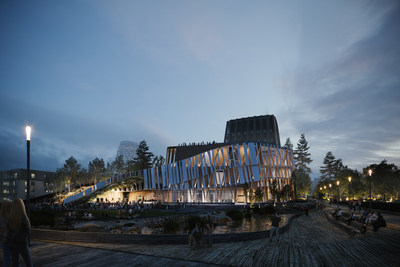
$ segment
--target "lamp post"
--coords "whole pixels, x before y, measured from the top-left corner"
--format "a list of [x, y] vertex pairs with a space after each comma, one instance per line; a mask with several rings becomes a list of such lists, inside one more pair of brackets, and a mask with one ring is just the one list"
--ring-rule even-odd
[[350, 192], [351, 186], [351, 179], [352, 179], [350, 175], [348, 178], [349, 183], [348, 187], [349, 185], [349, 191], [348, 196], [349, 194], [349, 201], [351, 198]]
[[331, 190], [332, 184], [329, 184], [329, 201], [331, 207]]
[[368, 171], [370, 178], [370, 192], [369, 205], [370, 210], [372, 207], [372, 193], [371, 195], [372, 187], [372, 171], [370, 168]]
[[25, 130], [26, 132], [27, 150], [27, 187], [26, 204], [26, 211], [29, 218], [30, 216], [30, 180], [31, 176], [30, 171], [30, 146], [31, 132], [31, 128], [30, 126], [26, 126]]
[[339, 208], [340, 194], [340, 181], [337, 181], [338, 189], [338, 197], [337, 204]]

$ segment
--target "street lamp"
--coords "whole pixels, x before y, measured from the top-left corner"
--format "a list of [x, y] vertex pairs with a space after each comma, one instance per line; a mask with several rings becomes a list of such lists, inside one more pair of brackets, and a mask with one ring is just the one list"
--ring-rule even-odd
[[331, 205], [331, 190], [332, 184], [329, 184], [329, 197], [330, 207]]
[[340, 181], [337, 181], [338, 189], [338, 198], [337, 203], [339, 207], [340, 195]]
[[348, 196], [349, 194], [349, 200], [351, 199], [350, 192], [351, 187], [350, 189], [351, 186], [351, 178], [352, 180], [351, 176], [348, 177], [349, 185], [349, 191]]
[[27, 187], [26, 204], [27, 202], [26, 209], [28, 217], [30, 217], [30, 180], [31, 176], [30, 171], [30, 146], [31, 132], [31, 128], [30, 126], [26, 126], [25, 130], [26, 132], [27, 150]]
[[372, 187], [372, 171], [370, 168], [368, 171], [370, 178], [370, 192], [369, 207], [371, 210], [372, 206], [372, 195], [371, 193], [372, 189], [371, 191]]

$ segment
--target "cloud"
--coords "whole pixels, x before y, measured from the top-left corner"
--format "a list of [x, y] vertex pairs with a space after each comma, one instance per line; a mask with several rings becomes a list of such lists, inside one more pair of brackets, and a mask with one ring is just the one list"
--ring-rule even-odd
[[288, 102], [294, 103], [297, 107], [284, 110], [283, 114], [291, 117], [291, 121], [300, 132], [305, 132], [314, 151], [314, 172], [318, 172], [324, 156], [330, 150], [338, 157], [343, 159], [351, 167], [360, 169], [369, 164], [379, 162], [385, 158], [391, 158], [396, 165], [400, 164], [400, 156], [394, 156], [392, 147], [398, 147], [399, 142], [400, 122], [398, 118], [400, 111], [400, 45], [400, 4], [391, 9], [380, 19], [379, 24], [375, 32], [349, 46], [340, 57], [317, 67], [299, 70], [282, 78], [281, 87], [289, 98]]

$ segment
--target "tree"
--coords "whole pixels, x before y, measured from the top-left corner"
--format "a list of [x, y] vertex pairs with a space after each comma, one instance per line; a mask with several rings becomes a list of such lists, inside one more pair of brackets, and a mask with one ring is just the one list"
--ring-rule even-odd
[[300, 195], [308, 195], [310, 191], [311, 185], [311, 179], [309, 175], [304, 169], [300, 167], [301, 168], [296, 169], [296, 186], [297, 194]]
[[134, 158], [135, 166], [137, 169], [137, 170], [141, 170], [150, 168], [152, 167], [153, 159], [154, 156], [153, 153], [149, 152], [149, 148], [145, 140], [144, 140], [140, 142], [138, 147], [136, 151], [137, 156], [138, 157]]
[[98, 179], [99, 178], [104, 175], [105, 171], [106, 171], [105, 166], [104, 160], [96, 157], [93, 161], [89, 162], [89, 173], [95, 184], [97, 183]]
[[296, 169], [302, 168], [305, 172], [309, 174], [311, 173], [311, 168], [307, 166], [313, 161], [310, 157], [311, 154], [308, 152], [309, 148], [308, 143], [305, 137], [305, 134], [301, 134], [301, 136], [297, 144], [297, 148], [294, 152], [294, 156], [295, 164]]
[[254, 199], [257, 203], [258, 202], [260, 208], [260, 202], [262, 202], [263, 198], [263, 192], [259, 186], [255, 191], [254, 194]]
[[248, 195], [248, 191], [249, 187], [247, 182], [246, 181], [243, 185], [243, 191], [245, 198], [245, 204], [247, 204], [248, 200], [247, 202]]
[[[384, 160], [378, 164], [373, 164], [363, 169], [363, 173], [367, 175], [369, 169], [373, 170], [371, 178], [372, 182], [372, 191], [375, 195], [377, 194], [382, 196], [384, 201], [386, 201], [387, 197], [392, 197], [397, 198], [399, 194], [400, 188], [400, 169], [396, 165], [392, 164], [388, 164], [386, 160]], [[369, 185], [369, 178], [368, 183]]]
[[119, 174], [123, 172], [126, 166], [122, 155], [117, 155], [115, 159], [111, 164], [111, 168], [113, 171], [114, 172], [119, 173]]
[[285, 143], [284, 147], [291, 149], [293, 149], [293, 144], [290, 138], [287, 138]]
[[335, 172], [335, 157], [330, 150], [326, 155], [324, 159], [323, 158], [323, 163], [324, 165], [320, 167], [321, 178], [320, 179], [321, 182], [330, 182], [333, 180]]
[[165, 158], [161, 155], [154, 157], [153, 162], [153, 166], [156, 167], [160, 167], [164, 165], [165, 163]]
[[62, 171], [60, 171], [64, 173], [64, 179], [65, 183], [68, 183], [69, 191], [70, 193], [70, 185], [76, 183], [77, 179], [78, 175], [79, 177], [79, 172], [81, 168], [81, 166], [73, 156], [70, 157], [70, 158], [66, 160]]

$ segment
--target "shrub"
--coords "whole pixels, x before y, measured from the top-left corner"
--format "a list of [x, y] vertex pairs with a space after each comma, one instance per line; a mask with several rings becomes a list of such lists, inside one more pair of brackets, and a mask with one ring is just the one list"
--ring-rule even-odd
[[163, 225], [164, 231], [164, 233], [168, 234], [169, 233], [176, 233], [179, 229], [180, 231], [181, 223], [178, 219], [170, 218], [166, 220], [165, 221]]
[[197, 215], [191, 215], [186, 218], [186, 225], [185, 230], [188, 230], [190, 232], [195, 228], [196, 224], [197, 223], [201, 223], [201, 217]]
[[242, 220], [244, 216], [242, 211], [237, 209], [229, 209], [231, 210], [226, 210], [225, 212], [228, 217], [232, 218], [232, 220]]
[[55, 222], [56, 213], [54, 211], [46, 210], [38, 210], [36, 211], [31, 211], [30, 218], [31, 225], [34, 226], [45, 225], [54, 226]]

